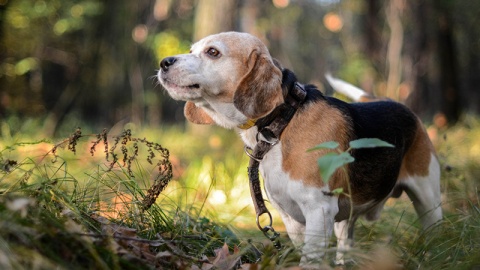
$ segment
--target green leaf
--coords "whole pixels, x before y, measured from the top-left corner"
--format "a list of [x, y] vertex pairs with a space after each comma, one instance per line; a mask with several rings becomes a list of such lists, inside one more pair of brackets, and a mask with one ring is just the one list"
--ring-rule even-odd
[[343, 192], [343, 188], [337, 188], [331, 191], [331, 192], [336, 195], [342, 194]]
[[384, 147], [395, 147], [395, 146], [391, 144], [376, 138], [363, 138], [361, 139], [355, 140], [350, 142], [349, 145], [351, 149], [369, 148]]
[[337, 169], [345, 165], [354, 161], [354, 159], [350, 154], [346, 152], [343, 152], [339, 154], [335, 153], [329, 153], [319, 158], [317, 162], [320, 170], [320, 174], [322, 178], [324, 183], [328, 183], [328, 182], [330, 178]]
[[307, 150], [307, 152], [314, 151], [314, 150], [327, 149], [336, 149], [339, 145], [339, 143], [334, 141], [329, 141], [320, 144], [314, 147]]

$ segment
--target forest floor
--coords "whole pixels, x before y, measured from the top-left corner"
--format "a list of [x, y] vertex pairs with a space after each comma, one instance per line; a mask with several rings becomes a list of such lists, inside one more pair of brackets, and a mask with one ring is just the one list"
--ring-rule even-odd
[[[2, 123], [0, 146], [0, 269], [227, 269], [231, 268], [252, 269], [298, 269], [299, 250], [291, 245], [279, 216], [270, 205], [276, 230], [281, 232], [282, 249], [278, 250], [256, 229], [254, 212], [250, 197], [246, 169], [248, 161], [238, 136], [233, 132], [214, 127], [189, 126], [185, 129], [174, 127], [137, 130], [130, 125], [131, 134], [122, 130], [105, 132], [99, 131], [77, 130], [63, 139], [46, 139], [31, 131], [38, 130], [33, 122], [25, 122], [13, 131], [8, 121]], [[422, 231], [411, 203], [406, 196], [388, 201], [380, 219], [373, 223], [360, 220], [356, 226], [354, 247], [347, 255], [349, 260], [346, 266], [336, 269], [479, 269], [480, 265], [480, 120], [467, 116], [461, 123], [447, 129], [428, 128], [442, 165], [442, 188], [444, 220], [429, 231]], [[333, 236], [323, 262], [325, 269], [334, 268], [335, 240]]]

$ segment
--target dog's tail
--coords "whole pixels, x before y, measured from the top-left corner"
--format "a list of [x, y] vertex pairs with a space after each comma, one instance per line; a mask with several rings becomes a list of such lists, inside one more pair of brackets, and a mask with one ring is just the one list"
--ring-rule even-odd
[[378, 100], [377, 98], [369, 94], [363, 90], [351, 84], [336, 78], [332, 78], [331, 74], [327, 73], [325, 76], [330, 85], [332, 86], [335, 91], [346, 96], [356, 102], [366, 102]]

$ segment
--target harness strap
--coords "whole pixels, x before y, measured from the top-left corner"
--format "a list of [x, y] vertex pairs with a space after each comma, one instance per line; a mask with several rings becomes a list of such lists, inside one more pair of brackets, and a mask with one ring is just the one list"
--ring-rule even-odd
[[[279, 249], [282, 247], [276, 239], [280, 236], [272, 227], [272, 217], [265, 204], [262, 193], [259, 176], [259, 164], [267, 152], [275, 145], [279, 142], [281, 134], [292, 118], [297, 110], [303, 103], [306, 97], [306, 92], [302, 84], [295, 82], [293, 87], [289, 90], [284, 103], [275, 108], [275, 116], [266, 126], [258, 127], [257, 142], [253, 150], [245, 145], [245, 152], [250, 157], [248, 173], [251, 195], [254, 205], [256, 213], [256, 222], [259, 229], [273, 242], [275, 247]], [[268, 214], [269, 218], [269, 225], [261, 227], [259, 219], [262, 214]], [[269, 119], [270, 115], [265, 117]]]

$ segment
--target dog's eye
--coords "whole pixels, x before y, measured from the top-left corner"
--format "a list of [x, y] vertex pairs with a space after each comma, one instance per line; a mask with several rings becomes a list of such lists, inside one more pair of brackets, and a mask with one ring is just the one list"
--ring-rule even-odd
[[213, 48], [209, 48], [206, 52], [208, 55], [214, 58], [216, 58], [220, 57], [221, 54], [220, 53], [217, 49]]

